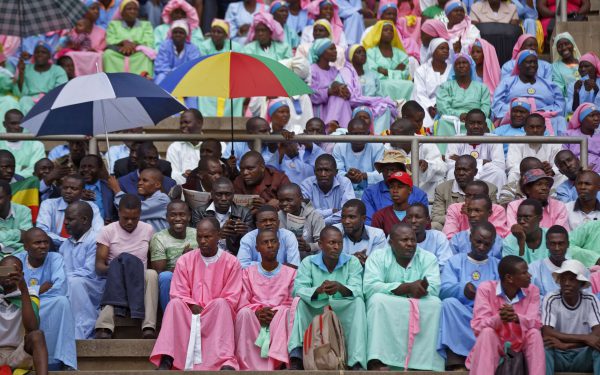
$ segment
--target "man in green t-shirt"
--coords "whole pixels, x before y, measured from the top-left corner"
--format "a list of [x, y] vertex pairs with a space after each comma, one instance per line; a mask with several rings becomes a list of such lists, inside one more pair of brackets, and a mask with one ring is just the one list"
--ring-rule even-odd
[[159, 273], [159, 300], [161, 307], [164, 311], [170, 298], [169, 295], [171, 280], [176, 263], [179, 257], [190, 250], [197, 248], [196, 235], [196, 229], [188, 227], [191, 217], [191, 213], [186, 203], [180, 200], [174, 200], [168, 204], [166, 218], [169, 226], [168, 228], [154, 234], [150, 243], [151, 267]]
[[48, 375], [48, 354], [43, 332], [39, 330], [39, 297], [29, 293], [22, 269], [22, 262], [14, 256], [7, 256], [0, 261], [0, 367], [5, 366], [27, 370], [34, 366], [36, 374]]

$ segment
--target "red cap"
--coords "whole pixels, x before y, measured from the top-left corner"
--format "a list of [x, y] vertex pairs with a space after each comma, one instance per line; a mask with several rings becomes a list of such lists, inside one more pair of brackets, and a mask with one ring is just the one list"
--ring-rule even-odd
[[387, 181], [388, 183], [392, 181], [393, 180], [398, 181], [412, 188], [413, 187], [413, 183], [412, 179], [408, 173], [406, 172], [396, 172], [394, 173], [388, 177]]

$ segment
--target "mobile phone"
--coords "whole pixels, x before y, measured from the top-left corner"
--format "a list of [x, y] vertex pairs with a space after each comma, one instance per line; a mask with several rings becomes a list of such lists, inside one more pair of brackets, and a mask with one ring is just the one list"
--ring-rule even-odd
[[230, 216], [230, 220], [237, 221], [241, 220], [241, 217], [234, 215], [231, 214]]
[[15, 272], [15, 268], [12, 266], [0, 266], [0, 277], [7, 277], [10, 273], [14, 273]]

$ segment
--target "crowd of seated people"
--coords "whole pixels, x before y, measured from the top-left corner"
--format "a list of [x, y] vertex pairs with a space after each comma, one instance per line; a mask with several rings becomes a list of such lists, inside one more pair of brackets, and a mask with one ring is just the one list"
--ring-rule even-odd
[[[115, 316], [140, 320], [140, 339], [157, 339], [149, 360], [160, 370], [302, 370], [306, 332], [314, 317], [329, 309], [337, 316], [344, 335], [348, 369], [449, 371], [469, 369], [473, 375], [494, 374], [506, 342], [523, 355], [530, 375], [560, 372], [600, 372], [600, 130], [600, 60], [594, 52], [580, 51], [570, 33], [543, 35], [555, 6], [551, 1], [422, 1], [366, 3], [356, 0], [238, 1], [215, 4], [199, 1], [86, 0], [87, 13], [73, 28], [21, 39], [0, 35], [0, 117], [5, 133], [24, 133], [23, 118], [48, 91], [76, 77], [101, 71], [137, 73], [160, 84], [178, 66], [204, 56], [233, 50], [275, 59], [306, 81], [314, 93], [286, 98], [185, 98], [187, 109], [177, 116], [180, 134], [203, 134], [204, 117], [245, 116], [245, 133], [283, 135], [287, 142], [263, 142], [260, 151], [250, 142], [171, 142], [163, 156], [152, 142], [140, 140], [111, 146], [105, 154], [92, 154], [85, 141], [70, 141], [50, 149], [41, 141], [0, 141], [0, 366], [39, 371], [77, 369], [76, 340], [111, 340], [119, 328]], [[582, 164], [580, 144], [520, 143], [421, 143], [418, 152], [418, 176], [411, 175], [411, 143], [335, 142], [335, 135], [369, 135], [517, 137], [562, 136], [584, 137], [588, 139], [587, 164]], [[479, 25], [499, 22], [523, 28], [508, 61], [500, 61], [493, 44], [482, 37]], [[569, 19], [580, 20], [589, 12], [589, 1], [568, 3]], [[294, 141], [300, 135], [332, 135], [329, 143]], [[192, 334], [198, 335], [200, 351], [189, 362]], [[552, 62], [539, 58], [545, 44], [551, 45]], [[372, 27], [365, 27], [365, 19], [376, 18]]]

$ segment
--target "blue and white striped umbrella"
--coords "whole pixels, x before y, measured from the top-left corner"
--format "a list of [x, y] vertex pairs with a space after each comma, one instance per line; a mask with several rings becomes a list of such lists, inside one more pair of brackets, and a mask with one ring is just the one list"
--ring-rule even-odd
[[78, 77], [50, 91], [33, 107], [24, 119], [22, 126], [35, 135], [96, 135], [139, 127], [155, 125], [162, 120], [187, 108], [161, 88], [143, 77], [129, 73], [98, 73]]

